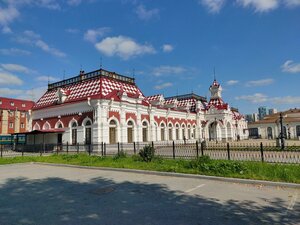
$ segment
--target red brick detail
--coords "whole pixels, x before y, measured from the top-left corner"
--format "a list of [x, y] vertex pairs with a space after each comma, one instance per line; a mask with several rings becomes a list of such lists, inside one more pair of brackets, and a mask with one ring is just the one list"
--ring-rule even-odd
[[146, 120], [149, 122], [150, 120], [150, 116], [145, 114], [142, 114], [141, 117], [141, 121]]
[[41, 130], [46, 122], [50, 123], [51, 129], [55, 128], [56, 123], [59, 121], [61, 121], [62, 122], [64, 127], [68, 127], [70, 122], [73, 118], [78, 122], [78, 126], [81, 126], [83, 121], [86, 117], [88, 117], [93, 120], [93, 112], [85, 112], [87, 113], [82, 113], [82, 115], [74, 114], [75, 115], [62, 116], [61, 118], [55, 117], [47, 118], [43, 118], [43, 120], [34, 120], [32, 123], [32, 127], [34, 126], [37, 121], [38, 125], [39, 123]]
[[156, 116], [154, 116], [155, 123], [156, 122], [158, 125], [159, 126], [162, 121], [166, 124], [167, 124], [167, 119], [164, 117], [159, 117], [159, 118]]
[[126, 113], [126, 121], [131, 118], [133, 120], [136, 122], [137, 118], [135, 114], [136, 113]]
[[114, 117], [120, 122], [120, 113], [115, 111], [109, 111], [109, 118]]

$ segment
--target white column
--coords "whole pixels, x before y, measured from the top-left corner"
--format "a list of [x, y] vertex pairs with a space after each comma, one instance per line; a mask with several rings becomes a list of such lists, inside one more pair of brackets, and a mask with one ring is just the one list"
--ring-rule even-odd
[[123, 143], [127, 143], [127, 132], [126, 115], [124, 105], [120, 104], [120, 137], [119, 141]]

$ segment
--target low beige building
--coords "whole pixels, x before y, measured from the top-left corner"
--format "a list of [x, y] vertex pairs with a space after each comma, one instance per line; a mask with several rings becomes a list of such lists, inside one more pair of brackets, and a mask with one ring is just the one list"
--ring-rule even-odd
[[[264, 119], [254, 122], [248, 124], [249, 134], [249, 138], [257, 138], [270, 139], [274, 139], [278, 137], [281, 131], [280, 118], [280, 112], [270, 115], [264, 117]], [[290, 139], [299, 139], [300, 137], [300, 109], [292, 109], [282, 112], [281, 112], [283, 117], [282, 121], [283, 127], [283, 133], [285, 138]]]

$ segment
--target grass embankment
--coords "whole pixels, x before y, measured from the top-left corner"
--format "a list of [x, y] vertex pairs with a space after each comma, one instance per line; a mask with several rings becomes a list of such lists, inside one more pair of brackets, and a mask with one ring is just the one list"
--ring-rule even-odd
[[178, 160], [156, 158], [150, 162], [143, 162], [138, 156], [130, 157], [106, 157], [90, 156], [83, 154], [77, 155], [54, 155], [46, 157], [28, 157], [0, 158], [0, 164], [7, 164], [29, 162], [40, 162], [53, 163], [68, 164], [86, 166], [121, 168], [147, 170], [196, 174], [238, 178], [253, 179], [273, 181], [278, 181], [296, 183], [300, 183], [300, 165], [294, 165], [272, 164], [257, 162], [246, 162], [217, 160], [212, 160], [207, 157], [201, 157], [197, 160], [184, 160], [176, 159]]

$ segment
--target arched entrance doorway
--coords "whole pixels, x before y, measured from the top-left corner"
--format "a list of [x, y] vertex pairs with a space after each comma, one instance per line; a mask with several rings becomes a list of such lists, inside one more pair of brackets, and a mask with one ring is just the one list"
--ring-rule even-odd
[[217, 140], [218, 136], [217, 135], [217, 123], [216, 121], [212, 123], [209, 125], [209, 139], [210, 141]]

